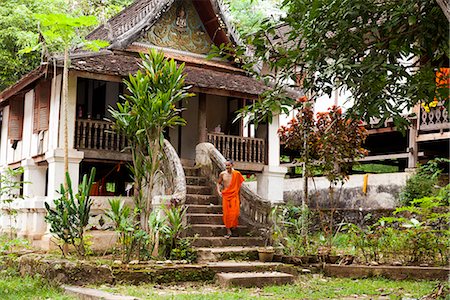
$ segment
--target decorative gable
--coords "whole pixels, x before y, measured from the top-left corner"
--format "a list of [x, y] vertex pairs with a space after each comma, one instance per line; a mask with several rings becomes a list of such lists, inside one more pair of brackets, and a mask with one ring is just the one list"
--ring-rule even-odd
[[204, 54], [209, 51], [211, 44], [219, 45], [223, 43], [229, 43], [242, 44], [236, 31], [229, 21], [228, 12], [222, 0], [136, 0], [134, 3], [93, 31], [86, 37], [90, 39], [99, 39], [108, 40], [111, 44], [109, 49], [125, 49], [137, 41], [162, 47], [168, 47], [180, 50]]
[[147, 43], [158, 46], [176, 49], [201, 54], [207, 54], [210, 50], [213, 42], [208, 35], [204, 26], [196, 10], [191, 1], [177, 1], [172, 6], [145, 34], [138, 42]]

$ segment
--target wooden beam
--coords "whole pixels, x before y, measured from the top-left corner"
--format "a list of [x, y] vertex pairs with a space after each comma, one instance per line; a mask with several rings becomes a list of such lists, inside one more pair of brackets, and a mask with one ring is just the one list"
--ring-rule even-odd
[[234, 168], [241, 171], [247, 171], [258, 172], [262, 172], [264, 167], [264, 164], [260, 163], [254, 163], [240, 162], [236, 162], [235, 160], [234, 164]]
[[386, 128], [382, 128], [368, 129], [367, 131], [369, 135], [374, 134], [388, 133], [393, 132], [397, 132], [397, 129], [394, 127], [384, 127]]
[[33, 82], [37, 80], [45, 74], [45, 70], [43, 66], [40, 66], [23, 77], [15, 84], [4, 90], [0, 93], [0, 104], [2, 104], [10, 97], [20, 92], [29, 85], [33, 83]]
[[432, 141], [437, 140], [450, 139], [450, 132], [442, 132], [444, 133], [439, 133], [423, 134], [419, 134], [416, 140], [418, 142]]
[[214, 88], [207, 88], [193, 87], [189, 90], [195, 93], [201, 93], [220, 96], [237, 98], [248, 99], [258, 99], [259, 95], [247, 94], [249, 93], [235, 91], [225, 90]]
[[[378, 155], [368, 156], [358, 160], [358, 162], [363, 162], [372, 161], [383, 160], [402, 159], [408, 158], [409, 154], [408, 152], [404, 152], [406, 153], [388, 154], [382, 155]], [[419, 151], [418, 156], [424, 156], [424, 152], [420, 152]]]
[[130, 153], [125, 153], [113, 151], [103, 150], [77, 149], [84, 152], [84, 160], [95, 161], [103, 162], [104, 161], [132, 161], [132, 158]]
[[21, 161], [16, 162], [10, 163], [8, 165], [8, 168], [13, 169], [15, 169], [21, 166]]

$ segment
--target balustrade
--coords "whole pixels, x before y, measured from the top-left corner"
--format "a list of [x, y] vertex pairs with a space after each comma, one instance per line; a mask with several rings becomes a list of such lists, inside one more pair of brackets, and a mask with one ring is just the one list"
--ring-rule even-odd
[[116, 133], [112, 128], [112, 123], [107, 121], [94, 120], [76, 119], [75, 136], [75, 148], [79, 149], [102, 150], [115, 151], [119, 152], [128, 146], [127, 139], [123, 136]]
[[260, 138], [253, 138], [236, 136], [220, 134], [216, 133], [208, 133], [208, 142], [214, 145], [216, 149], [226, 157], [233, 160], [237, 162], [258, 163], [263, 164], [265, 163], [265, 152], [266, 148], [265, 144], [265, 140]]
[[439, 102], [435, 108], [431, 108], [428, 112], [423, 108], [425, 107], [420, 107], [420, 114], [419, 131], [428, 131], [448, 129], [450, 128], [449, 115], [448, 111], [442, 102]]

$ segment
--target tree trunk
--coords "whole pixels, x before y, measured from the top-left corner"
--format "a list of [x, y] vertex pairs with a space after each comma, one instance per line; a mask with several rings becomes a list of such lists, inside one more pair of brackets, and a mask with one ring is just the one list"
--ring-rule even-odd
[[[64, 50], [64, 58], [63, 79], [62, 102], [63, 103], [64, 115], [63, 123], [64, 131], [64, 173], [69, 172], [68, 159], [68, 116], [67, 118], [68, 112], [68, 70], [70, 61], [69, 60], [69, 50], [67, 45]], [[65, 186], [67, 190], [68, 184], [67, 179], [65, 176]]]

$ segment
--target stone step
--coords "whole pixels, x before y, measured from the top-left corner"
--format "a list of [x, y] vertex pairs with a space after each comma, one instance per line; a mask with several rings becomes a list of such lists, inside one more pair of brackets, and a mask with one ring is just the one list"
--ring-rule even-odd
[[222, 213], [222, 206], [220, 205], [199, 205], [191, 204], [189, 205], [188, 206], [187, 213]]
[[188, 205], [192, 204], [197, 205], [210, 205], [208, 204], [218, 205], [219, 203], [218, 196], [210, 195], [186, 194], [186, 202], [184, 202]]
[[186, 184], [189, 185], [205, 186], [208, 185], [208, 181], [206, 177], [192, 176], [186, 176]]
[[193, 247], [212, 247], [235, 246], [264, 246], [264, 240], [259, 237], [233, 237], [229, 238], [221, 237], [198, 237], [193, 243]]
[[290, 274], [278, 272], [247, 272], [243, 273], [220, 273], [216, 274], [216, 278], [219, 285], [223, 287], [239, 286], [246, 287], [261, 287], [271, 285], [281, 285], [290, 284], [294, 282], [294, 276]]
[[193, 194], [208, 195], [212, 195], [212, 191], [211, 187], [207, 186], [200, 186], [188, 185], [187, 184], [186, 189], [187, 194]]
[[183, 167], [185, 175], [186, 176], [200, 176], [200, 168], [194, 167]]
[[204, 264], [206, 267], [215, 273], [242, 272], [260, 272], [277, 271], [286, 273], [294, 275], [298, 275], [298, 271], [294, 266], [275, 262], [246, 261], [220, 261], [218, 262], [209, 262]]
[[187, 215], [186, 213], [187, 221], [190, 224], [204, 224], [219, 225], [223, 225], [222, 214], [213, 214], [193, 213], [194, 214], [189, 213]]
[[236, 246], [232, 247], [228, 247], [206, 248], [196, 248], [197, 252], [197, 263], [211, 262], [222, 261], [226, 260], [249, 261], [254, 261], [258, 259], [258, 249], [261, 247], [247, 247]]
[[133, 296], [126, 296], [109, 293], [104, 291], [98, 290], [92, 288], [88, 288], [76, 286], [63, 286], [64, 291], [68, 294], [73, 296], [78, 299], [86, 299], [93, 300], [97, 299], [120, 300], [138, 300], [140, 299]]
[[[223, 225], [201, 224], [190, 224], [186, 232], [186, 236], [193, 236], [197, 234], [201, 237], [223, 237], [226, 233], [226, 229]], [[239, 225], [236, 229], [233, 230], [233, 234], [236, 234], [241, 237], [245, 237], [248, 236], [249, 230], [248, 226], [243, 226]]]

